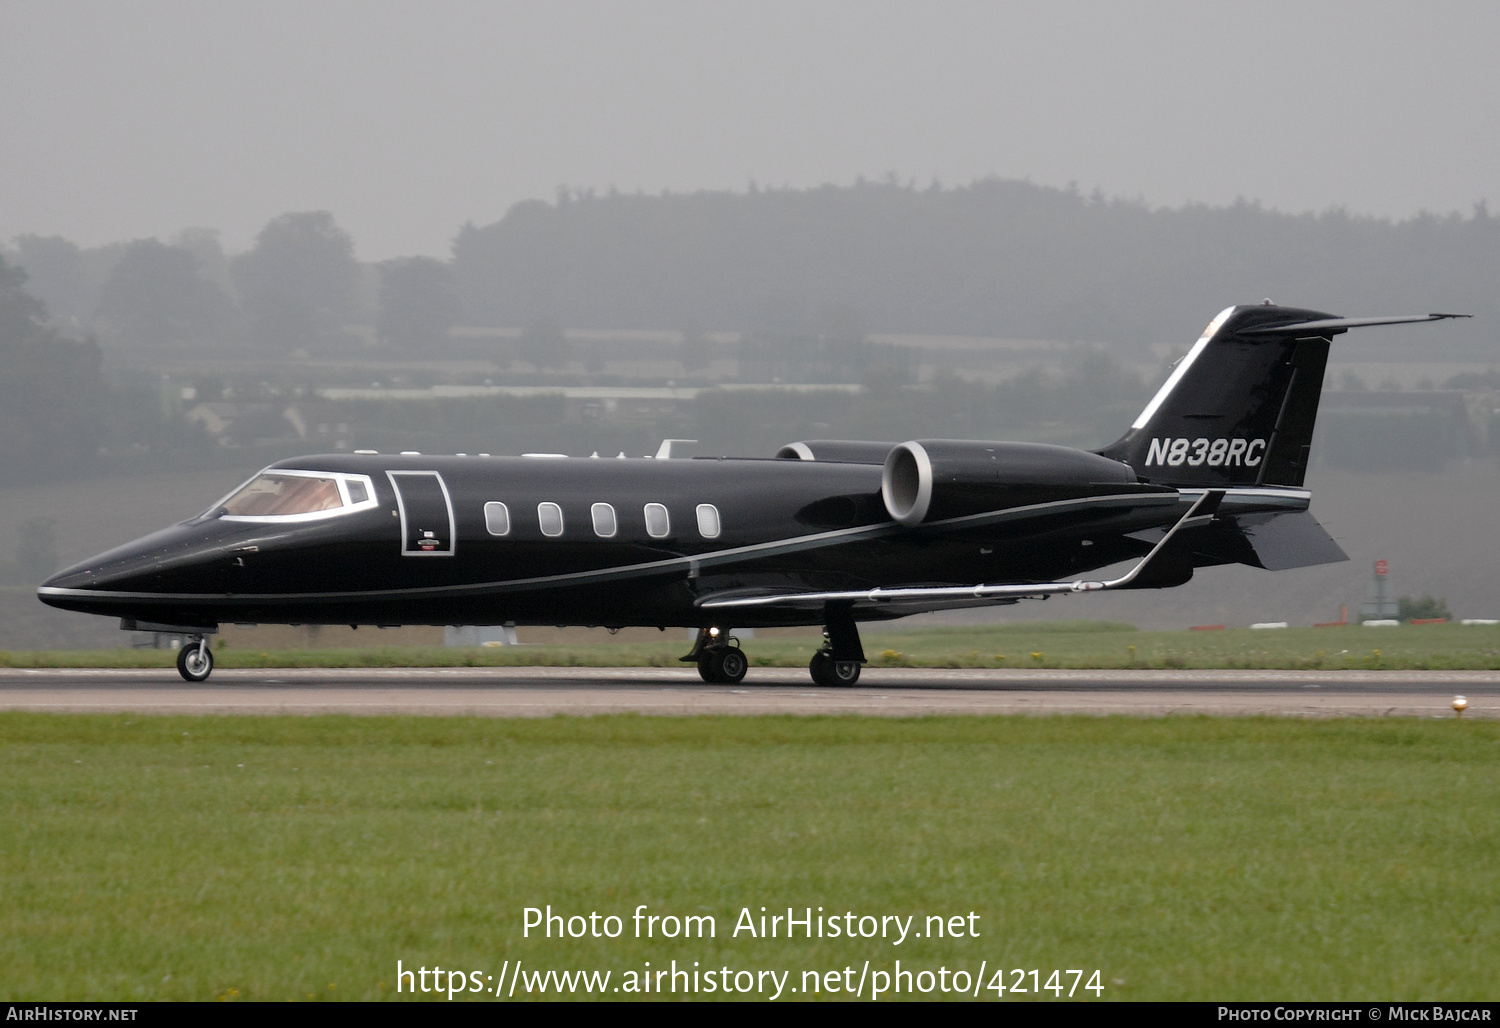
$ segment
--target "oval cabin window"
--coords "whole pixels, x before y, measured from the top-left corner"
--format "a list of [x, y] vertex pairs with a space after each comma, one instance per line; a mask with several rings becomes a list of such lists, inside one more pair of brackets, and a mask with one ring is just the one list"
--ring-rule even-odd
[[559, 505], [551, 502], [543, 502], [537, 506], [540, 529], [544, 536], [557, 537], [562, 535], [564, 530], [563, 514]]
[[653, 538], [665, 538], [670, 532], [670, 521], [667, 508], [661, 503], [650, 503], [645, 505], [644, 512], [647, 534]]
[[486, 528], [491, 535], [498, 536], [508, 535], [510, 528], [508, 509], [507, 505], [502, 502], [487, 502], [484, 506]]
[[701, 535], [707, 539], [713, 539], [719, 536], [721, 527], [719, 512], [713, 504], [699, 504], [696, 509], [698, 528]]
[[609, 538], [615, 536], [617, 529], [616, 515], [614, 509], [609, 503], [601, 503], [592, 504], [591, 511], [593, 526], [596, 535], [602, 538]]

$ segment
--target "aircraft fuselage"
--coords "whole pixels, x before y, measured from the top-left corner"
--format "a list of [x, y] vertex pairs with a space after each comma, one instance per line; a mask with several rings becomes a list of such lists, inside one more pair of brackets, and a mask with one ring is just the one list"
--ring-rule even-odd
[[[1045, 581], [1089, 571], [1140, 554], [1146, 547], [1124, 533], [1171, 523], [1180, 513], [1175, 491], [1123, 481], [1025, 484], [986, 497], [987, 516], [948, 519], [914, 530], [894, 523], [881, 500], [881, 465], [789, 460], [707, 459], [686, 460], [357, 455], [299, 457], [266, 468], [344, 476], [368, 483], [373, 495], [347, 509], [301, 519], [242, 518], [211, 511], [66, 570], [49, 581], [42, 597], [58, 607], [186, 627], [224, 622], [391, 624], [554, 624], [703, 626], [720, 621], [697, 605], [703, 596], [993, 581]], [[736, 625], [821, 624], [821, 612], [768, 608], [736, 613]], [[1114, 495], [1140, 498], [1140, 505], [1099, 509], [1091, 500]]]

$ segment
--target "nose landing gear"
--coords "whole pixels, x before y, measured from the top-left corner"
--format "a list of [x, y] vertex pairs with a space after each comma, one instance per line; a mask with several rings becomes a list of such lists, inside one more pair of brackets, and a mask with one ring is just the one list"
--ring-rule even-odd
[[198, 636], [196, 641], [191, 641], [182, 647], [178, 654], [176, 664], [180, 675], [189, 682], [201, 682], [208, 679], [213, 670], [214, 662], [212, 652], [208, 645], [208, 636]]
[[743, 680], [748, 669], [748, 660], [738, 645], [739, 641], [716, 626], [700, 629], [692, 650], [680, 659], [685, 662], [696, 663], [700, 676], [707, 684], [736, 684]]

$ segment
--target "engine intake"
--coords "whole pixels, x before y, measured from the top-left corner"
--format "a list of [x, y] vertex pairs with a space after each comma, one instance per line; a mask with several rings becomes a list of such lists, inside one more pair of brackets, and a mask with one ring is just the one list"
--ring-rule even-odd
[[947, 440], [919, 440], [896, 445], [885, 458], [882, 479], [882, 497], [889, 515], [898, 522], [909, 526], [1026, 503], [1091, 494], [1097, 486], [1135, 484], [1136, 474], [1128, 465], [1088, 452], [1052, 444]]

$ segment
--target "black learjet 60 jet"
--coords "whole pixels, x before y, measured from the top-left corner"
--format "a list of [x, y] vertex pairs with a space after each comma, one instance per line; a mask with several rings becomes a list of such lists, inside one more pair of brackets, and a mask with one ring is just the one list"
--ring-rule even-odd
[[[1268, 303], [1222, 310], [1120, 439], [1097, 452], [1036, 443], [930, 440], [897, 443], [813, 440], [789, 444], [772, 459], [655, 459], [327, 454], [277, 462], [195, 517], [58, 573], [38, 589], [40, 600], [59, 608], [120, 617], [122, 629], [186, 632], [178, 670], [191, 681], [207, 679], [214, 661], [206, 639], [221, 623], [494, 625], [681, 626], [700, 630], [688, 660], [708, 682], [738, 683], [748, 663], [728, 627], [824, 625], [827, 640], [809, 666], [819, 685], [851, 685], [865, 662], [856, 622], [1060, 594], [1179, 585], [1202, 566], [1235, 563], [1276, 570], [1348, 559], [1309, 513], [1310, 493], [1302, 489], [1330, 340], [1352, 327], [1438, 320], [1459, 314], [1353, 319]], [[1112, 580], [1083, 577], [1126, 560], [1135, 562]]]

